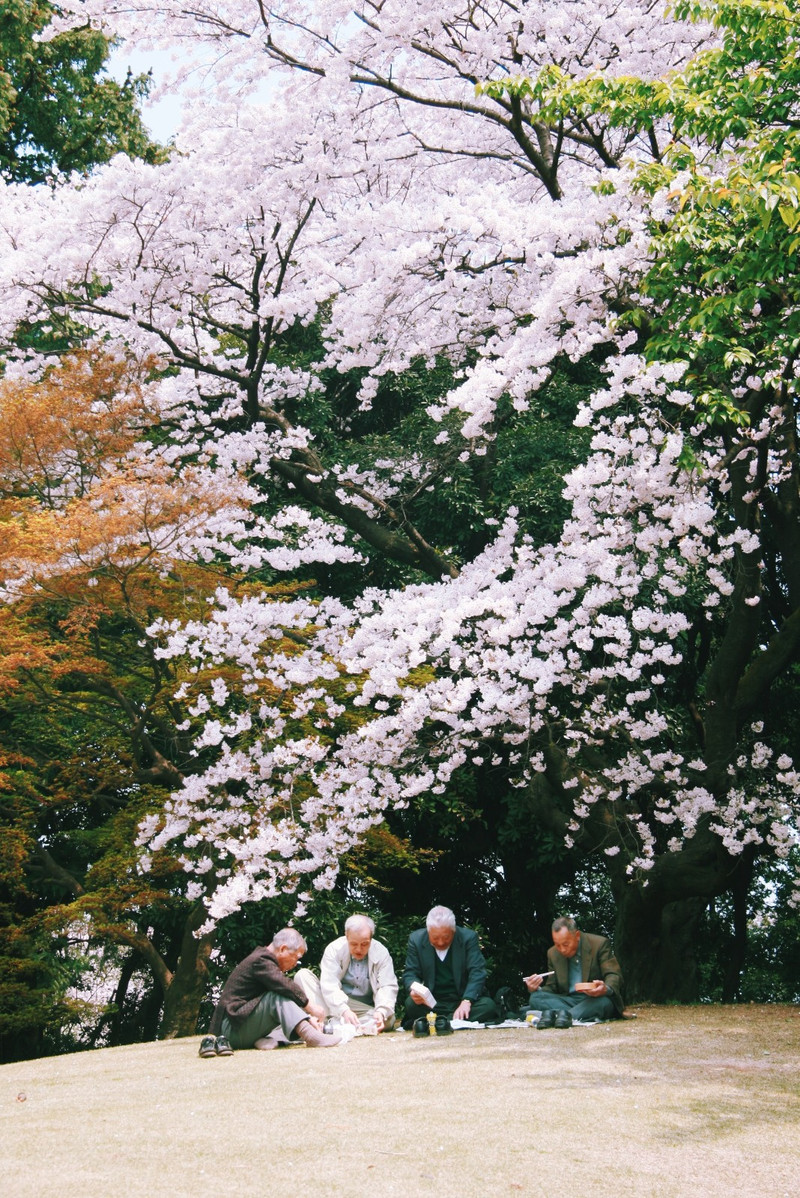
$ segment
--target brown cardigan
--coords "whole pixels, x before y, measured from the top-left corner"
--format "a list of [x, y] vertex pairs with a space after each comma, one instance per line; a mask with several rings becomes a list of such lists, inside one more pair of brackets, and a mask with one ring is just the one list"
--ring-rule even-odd
[[223, 1017], [227, 1016], [234, 1025], [251, 1014], [265, 993], [274, 992], [295, 1002], [304, 1009], [310, 1001], [302, 988], [282, 972], [275, 956], [265, 946], [255, 950], [234, 968], [223, 989], [213, 1014], [209, 1030], [211, 1035], [220, 1035]]

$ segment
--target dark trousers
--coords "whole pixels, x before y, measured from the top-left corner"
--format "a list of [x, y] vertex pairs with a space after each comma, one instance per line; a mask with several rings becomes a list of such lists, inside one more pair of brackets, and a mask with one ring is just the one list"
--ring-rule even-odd
[[[493, 1000], [487, 996], [483, 996], [472, 1001], [469, 1019], [476, 1022], [487, 1023], [501, 1022], [500, 1014]], [[416, 1019], [426, 1016], [431, 1009], [427, 1006], [416, 1003], [408, 996], [405, 1002], [405, 1007], [402, 1025], [407, 1030], [411, 1029]], [[451, 1019], [456, 1006], [437, 1003], [434, 1009], [436, 1014]]]
[[528, 1007], [533, 1010], [568, 1011], [575, 1020], [586, 1022], [611, 1020], [618, 1015], [610, 996], [588, 997], [582, 994], [557, 994], [544, 990], [531, 992]]

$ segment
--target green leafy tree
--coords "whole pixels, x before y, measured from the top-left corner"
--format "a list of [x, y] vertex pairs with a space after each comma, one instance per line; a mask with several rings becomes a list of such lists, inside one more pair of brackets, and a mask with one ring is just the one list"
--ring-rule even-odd
[[152, 142], [141, 120], [140, 105], [149, 90], [148, 76], [130, 74], [121, 85], [104, 72], [111, 46], [105, 35], [88, 27], [61, 33], [49, 40], [36, 40], [38, 34], [47, 26], [56, 7], [42, 0], [5, 0], [0, 11], [0, 175], [13, 182], [39, 183], [73, 171], [81, 173], [121, 152], [155, 162], [163, 158], [164, 150]]

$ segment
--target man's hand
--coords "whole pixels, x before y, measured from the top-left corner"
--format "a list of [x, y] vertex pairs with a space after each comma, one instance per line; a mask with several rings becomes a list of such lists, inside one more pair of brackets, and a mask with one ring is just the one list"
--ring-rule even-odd
[[533, 992], [539, 989], [543, 980], [543, 976], [539, 974], [533, 974], [526, 977], [523, 976], [523, 980], [529, 992]]
[[324, 1021], [326, 1013], [324, 1008], [315, 1004], [310, 1001], [309, 1000], [304, 1008], [308, 1015], [313, 1017], [319, 1020]]
[[607, 994], [607, 988], [605, 984], [602, 980], [598, 979], [593, 981], [576, 983], [575, 988], [575, 993], [582, 993], [589, 997], [599, 997]]
[[410, 996], [415, 1004], [425, 1006], [427, 1006], [423, 997], [422, 997], [415, 992], [410, 990]]
[[344, 1009], [340, 1017], [343, 1021], [356, 1027], [359, 1027], [359, 1020], [356, 1014], [348, 1007]]
[[451, 1018], [454, 1020], [469, 1020], [471, 1008], [471, 1001], [464, 999], [455, 1010]]
[[384, 1014], [376, 1010], [374, 1013], [373, 1018], [379, 1034], [384, 1030], [386, 1021]]

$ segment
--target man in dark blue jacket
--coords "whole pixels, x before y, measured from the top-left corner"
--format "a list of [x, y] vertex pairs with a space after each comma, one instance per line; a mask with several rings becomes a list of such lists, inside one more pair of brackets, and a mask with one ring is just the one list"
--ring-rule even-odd
[[418, 1018], [426, 1016], [431, 1009], [424, 996], [412, 989], [413, 983], [420, 983], [431, 992], [435, 1000], [435, 1013], [449, 1019], [460, 1019], [478, 1022], [499, 1022], [500, 1016], [494, 1002], [486, 994], [486, 964], [480, 949], [477, 935], [474, 931], [456, 926], [455, 914], [446, 907], [436, 906], [427, 914], [426, 927], [413, 932], [409, 937], [403, 980], [407, 992], [403, 1026], [410, 1029]]

